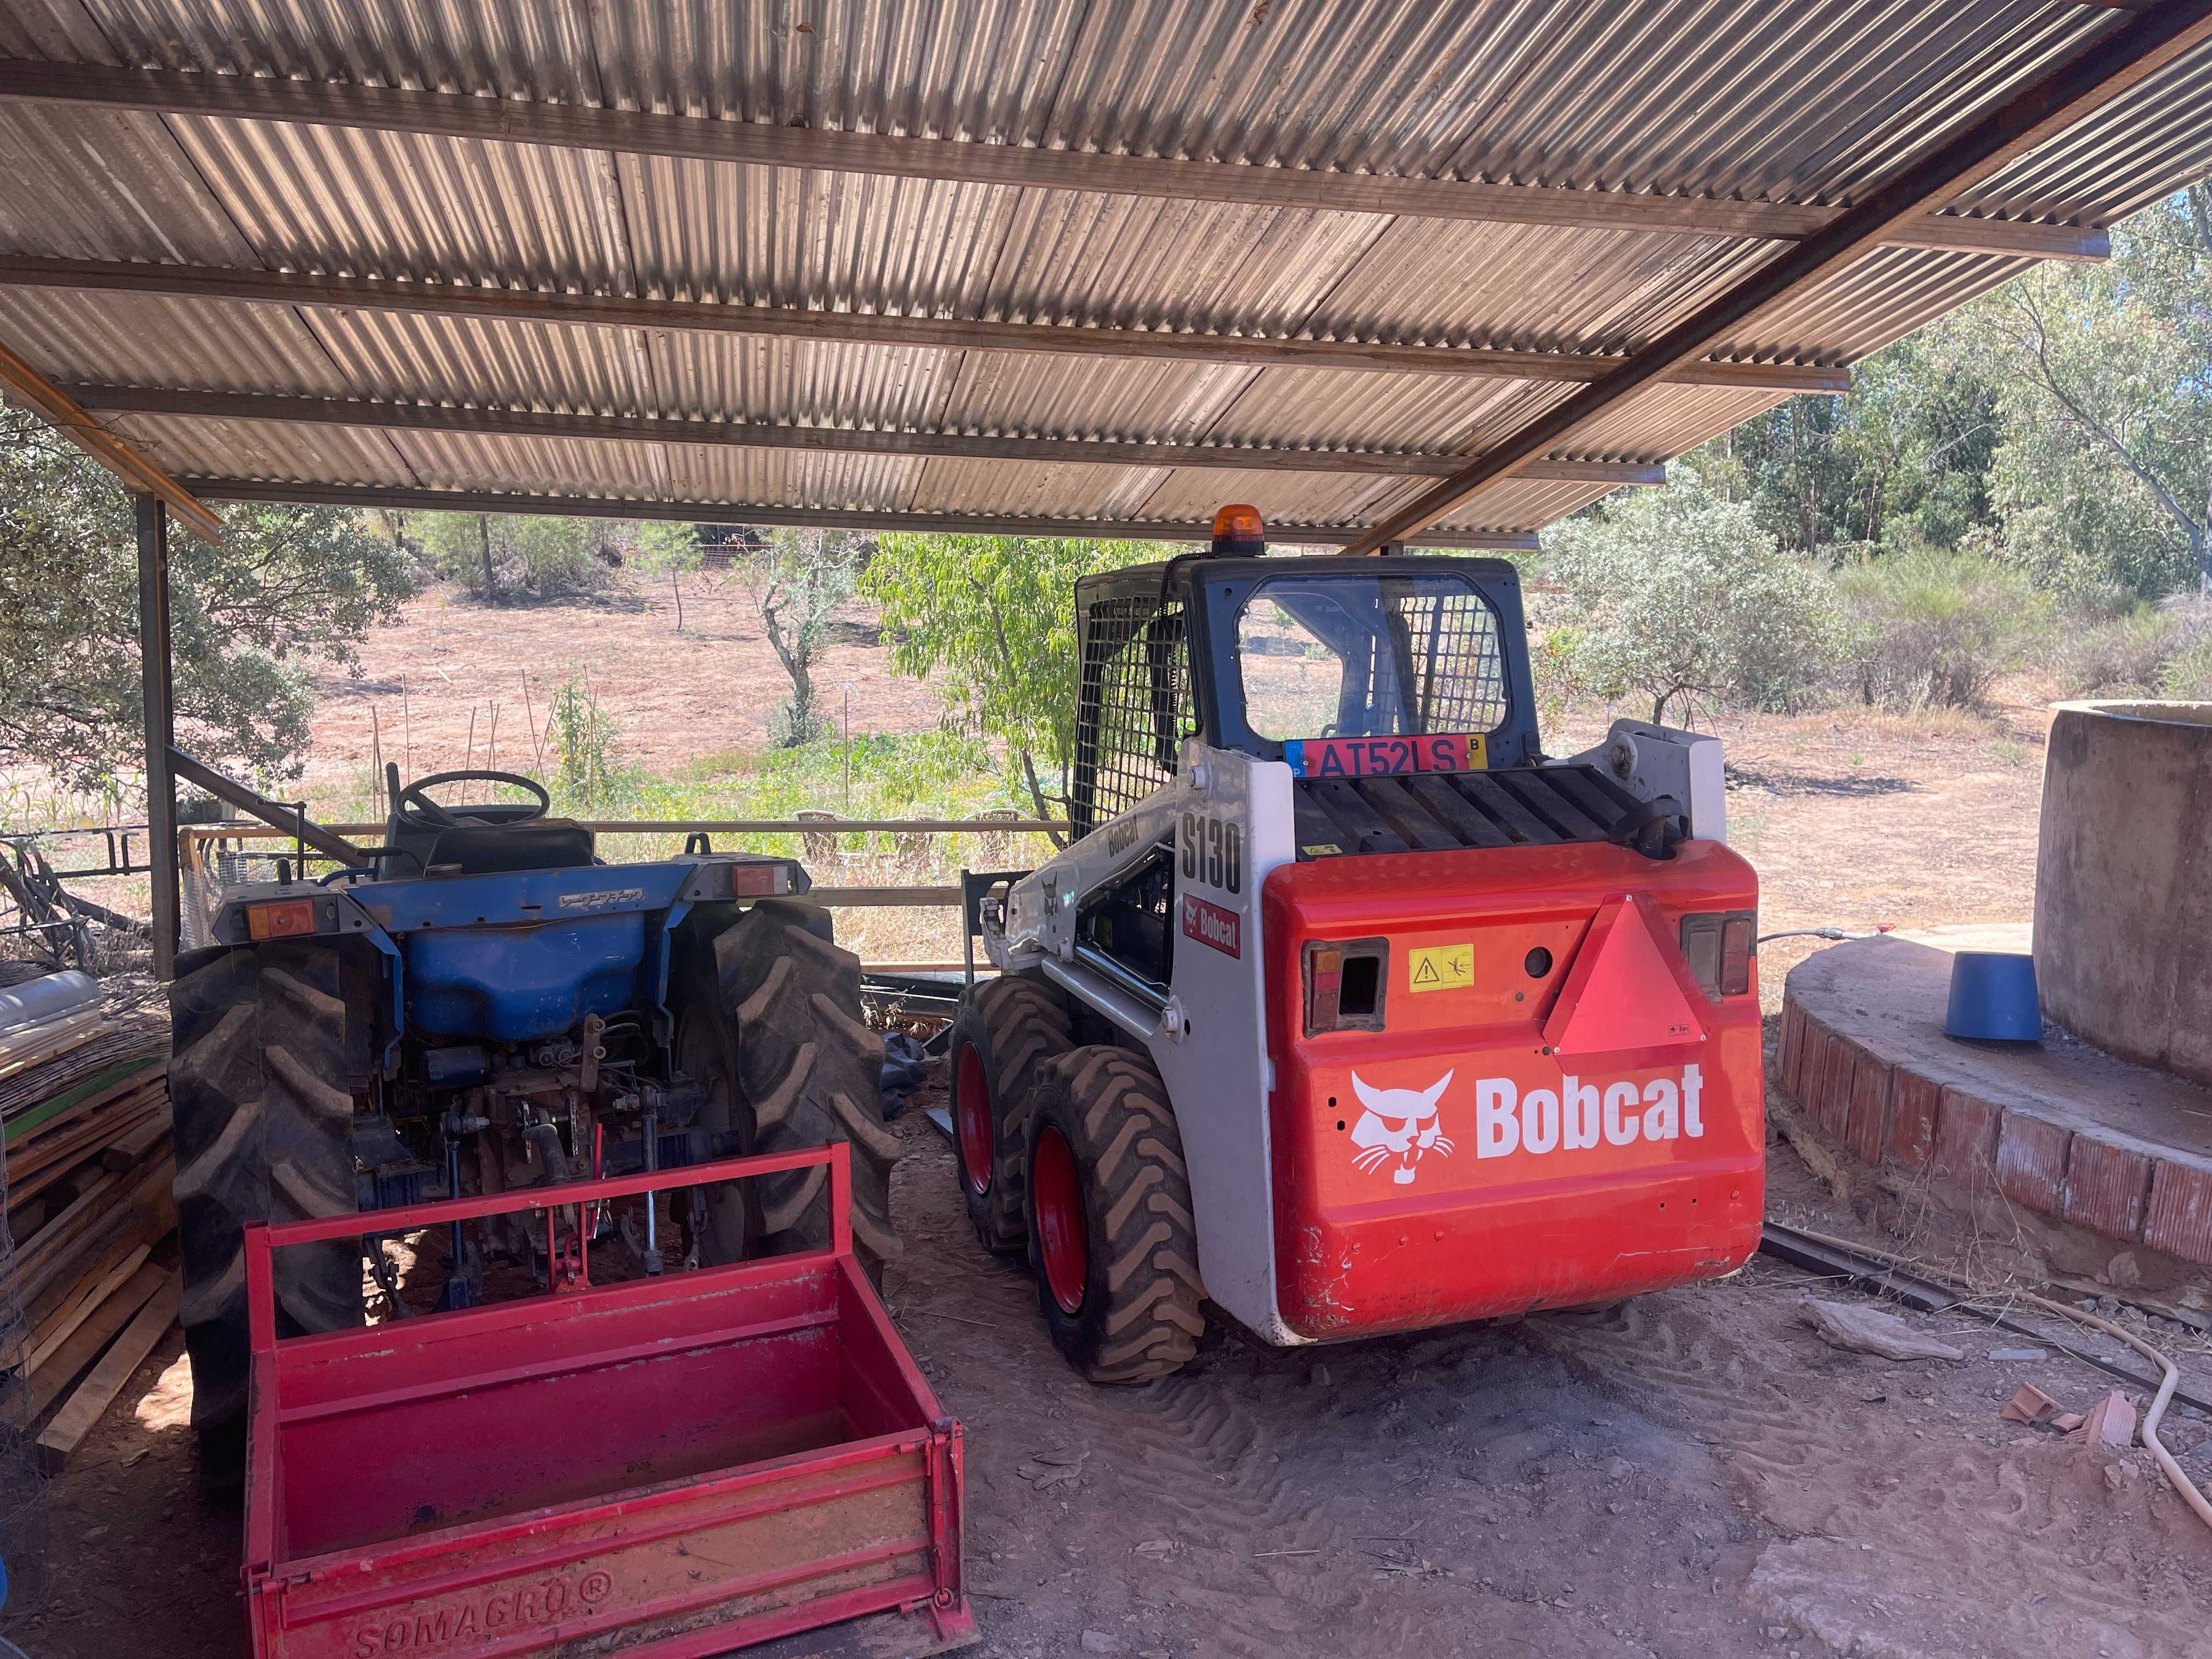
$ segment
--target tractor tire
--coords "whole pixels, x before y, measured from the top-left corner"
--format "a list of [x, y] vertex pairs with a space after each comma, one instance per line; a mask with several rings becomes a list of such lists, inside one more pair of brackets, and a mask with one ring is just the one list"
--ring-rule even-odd
[[1027, 1130], [1036, 1087], [1048, 1067], [1073, 1046], [1070, 1013], [1064, 1000], [1050, 988], [1028, 977], [1004, 976], [983, 981], [963, 996], [950, 1039], [951, 1111], [957, 1174], [969, 1219], [987, 1250], [1018, 1254], [1027, 1248]]
[[1048, 1070], [1037, 1091], [1028, 1130], [1030, 1249], [1042, 1311], [1054, 1345], [1078, 1372], [1096, 1383], [1141, 1383], [1168, 1376], [1192, 1359], [1205, 1328], [1192, 1200], [1176, 1121], [1157, 1070], [1143, 1054], [1112, 1045], [1074, 1048]]
[[[714, 1024], [728, 1088], [726, 1122], [703, 1127], [740, 1131], [748, 1152], [769, 1153], [847, 1141], [851, 1148], [851, 1221], [856, 1255], [879, 1285], [883, 1266], [902, 1251], [890, 1216], [890, 1176], [904, 1147], [881, 1115], [882, 1038], [862, 1018], [859, 958], [824, 937], [826, 917], [817, 907], [763, 900], [713, 939]], [[702, 1256], [717, 1261], [829, 1246], [827, 1170], [816, 1166], [742, 1182], [750, 1191], [713, 1195]], [[708, 1118], [716, 1109], [710, 1083]], [[684, 1032], [679, 1021], [679, 1066]]]
[[[349, 1022], [368, 1018], [367, 1010], [349, 1010], [341, 994], [339, 952], [325, 945], [269, 944], [223, 951], [188, 970], [170, 987], [173, 1055], [168, 1076], [177, 1167], [174, 1180], [183, 1276], [181, 1312], [193, 1377], [193, 1425], [199, 1437], [203, 1483], [219, 1491], [242, 1480], [250, 1351], [243, 1236], [248, 1223], [318, 1218], [353, 1212], [358, 1206], [352, 1131], [356, 1109], [345, 1061]], [[271, 1261], [279, 1334], [311, 1334], [362, 1325], [366, 1319], [359, 1242], [342, 1240], [279, 1249]]]

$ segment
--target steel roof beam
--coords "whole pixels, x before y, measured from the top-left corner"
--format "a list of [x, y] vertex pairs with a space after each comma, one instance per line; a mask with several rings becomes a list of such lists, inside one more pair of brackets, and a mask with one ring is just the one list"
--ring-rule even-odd
[[[198, 477], [191, 482], [203, 495], [219, 500], [377, 508], [803, 527], [1061, 538], [1152, 540], [1206, 544], [1212, 535], [1211, 521], [1121, 520], [1022, 515], [985, 515], [783, 507], [742, 503], [690, 502], [361, 485], [341, 485]], [[1412, 545], [1447, 549], [1533, 551], [1540, 545], [1534, 532], [1432, 532], [1409, 539]], [[1270, 543], [1340, 546], [1360, 536], [1359, 526], [1271, 524], [1267, 533]]]
[[161, 499], [198, 537], [217, 544], [222, 540], [223, 523], [202, 501], [128, 444], [105, 430], [86, 410], [7, 346], [0, 343], [0, 384], [16, 401], [58, 428], [76, 445], [118, 477], [131, 491]]
[[1839, 271], [1887, 240], [1897, 226], [1915, 222], [1932, 204], [1950, 199], [2212, 38], [2212, 0], [2165, 0], [2154, 9], [2138, 13], [1990, 112], [1962, 124], [1842, 217], [1809, 240], [1781, 253], [1680, 321], [1603, 380], [1577, 393], [1453, 477], [1432, 487], [1363, 536], [1350, 550], [1372, 553], [1390, 541], [1403, 541], [1509, 478], [1526, 462], [1554, 448], [1684, 361], [1693, 360], [1760, 309]]
[[[1402, 477], [1449, 477], [1466, 464], [1466, 455], [1367, 451], [1310, 450], [799, 426], [621, 415], [580, 414], [179, 390], [78, 386], [62, 389], [82, 408], [100, 412], [296, 423], [495, 437], [550, 438], [837, 453], [1103, 465]], [[1531, 480], [1630, 485], [1664, 484], [1664, 465], [1539, 459], [1518, 475]]]
[[[1203, 364], [1445, 375], [1581, 384], [1599, 381], [1628, 361], [1626, 357], [1463, 347], [1028, 324], [566, 293], [222, 268], [0, 255], [0, 289], [20, 287], [149, 294], [168, 297], [450, 316], [489, 322], [532, 322], [776, 337], [823, 343], [1131, 358]], [[1666, 377], [1670, 382], [1780, 392], [1847, 390], [1850, 374], [1847, 366], [1709, 360], [1680, 364]]]
[[[830, 130], [451, 93], [237, 75], [0, 59], [0, 98], [714, 161], [1026, 188], [1437, 219], [1800, 241], [1822, 232], [1847, 210], [1825, 206], [1189, 161]], [[1882, 240], [1897, 246], [2071, 259], [2105, 258], [2110, 242], [2101, 231], [2060, 224], [1936, 213], [1940, 197], [1886, 228]]]

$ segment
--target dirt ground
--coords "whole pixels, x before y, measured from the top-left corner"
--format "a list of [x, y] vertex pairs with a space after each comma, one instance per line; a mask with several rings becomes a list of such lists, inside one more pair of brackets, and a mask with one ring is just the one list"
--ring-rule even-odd
[[[618, 724], [621, 757], [658, 776], [678, 772], [701, 756], [758, 750], [767, 744], [766, 717], [790, 692], [790, 683], [769, 644], [750, 593], [737, 576], [703, 573], [684, 578], [681, 633], [668, 586], [624, 584], [598, 600], [483, 606], [450, 587], [436, 587], [407, 605], [401, 624], [374, 633], [362, 649], [359, 677], [338, 670], [322, 672], [305, 787], [313, 799], [336, 799], [356, 791], [376, 748], [411, 777], [470, 764], [530, 770], [532, 721], [542, 743], [552, 696], [571, 677], [580, 677]], [[936, 725], [937, 697], [889, 674], [872, 606], [855, 602], [841, 612], [813, 675], [825, 712], [856, 733], [902, 733]]]

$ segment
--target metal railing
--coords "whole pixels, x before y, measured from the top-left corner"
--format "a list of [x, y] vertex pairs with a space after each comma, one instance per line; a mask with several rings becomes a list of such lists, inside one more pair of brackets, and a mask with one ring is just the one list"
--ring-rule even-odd
[[[578, 822], [596, 836], [800, 836], [809, 840], [866, 835], [933, 836], [954, 834], [1041, 836], [1069, 833], [1069, 824], [1055, 820], [1014, 817], [854, 819], [812, 812], [804, 817], [775, 819], [592, 820]], [[238, 884], [246, 859], [334, 862], [289, 831], [248, 820], [179, 826], [178, 833], [183, 903], [182, 939], [185, 949], [204, 944], [223, 886]], [[832, 908], [961, 908], [963, 889], [957, 883], [845, 886], [815, 884], [805, 901]], [[958, 969], [960, 963], [868, 963], [876, 971], [931, 971]], [[384, 824], [357, 823], [323, 826], [336, 836], [382, 837]], [[250, 851], [246, 843], [277, 842], [284, 853]]]

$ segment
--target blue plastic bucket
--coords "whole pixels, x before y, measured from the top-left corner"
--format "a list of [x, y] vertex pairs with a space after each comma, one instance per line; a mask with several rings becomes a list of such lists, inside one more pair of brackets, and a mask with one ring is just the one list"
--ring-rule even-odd
[[2033, 956], [2026, 953], [1989, 951], [1959, 951], [1954, 957], [1944, 1030], [1948, 1036], [1977, 1040], [2036, 1042], [2041, 1039], [2042, 1025]]

